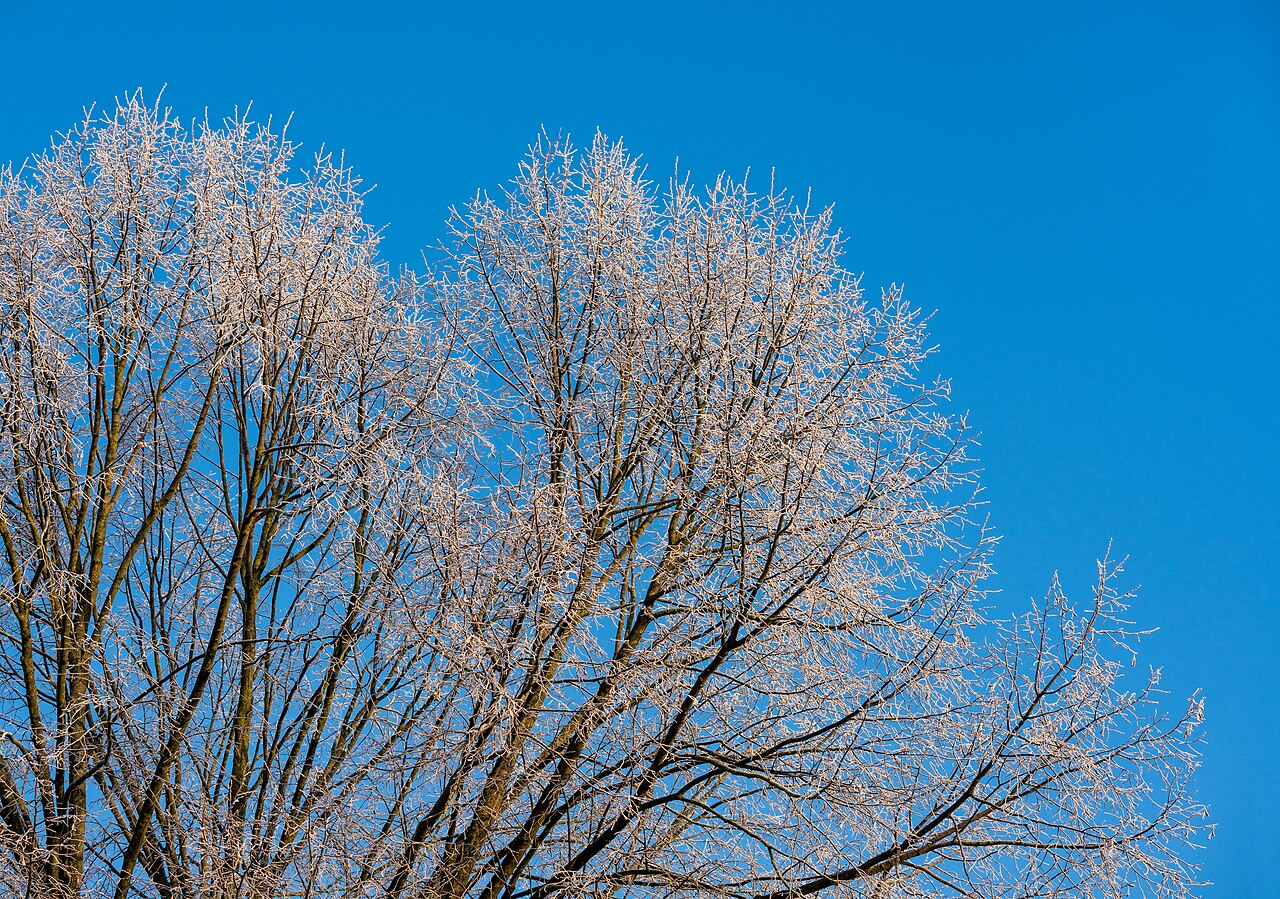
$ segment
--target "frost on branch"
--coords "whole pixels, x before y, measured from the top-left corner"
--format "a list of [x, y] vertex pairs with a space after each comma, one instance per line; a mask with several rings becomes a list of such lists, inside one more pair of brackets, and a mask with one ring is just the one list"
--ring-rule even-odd
[[300, 169], [284, 136], [242, 120], [188, 129], [132, 98], [0, 181], [0, 557], [4, 560], [0, 695], [0, 880], [40, 896], [541, 898], [580, 896], [1184, 896], [1197, 885], [1190, 857], [1204, 814], [1189, 790], [1197, 759], [1198, 704], [1181, 719], [1162, 718], [1156, 684], [1134, 681], [1131, 632], [1113, 566], [1103, 565], [1092, 601], [1073, 608], [1057, 587], [1025, 616], [991, 621], [983, 612], [992, 539], [971, 520], [975, 482], [964, 423], [944, 411], [948, 385], [919, 376], [929, 346], [921, 318], [895, 287], [870, 300], [842, 262], [829, 215], [722, 178], [705, 191], [678, 179], [659, 190], [621, 146], [598, 137], [585, 153], [544, 139], [505, 190], [454, 213], [441, 265], [428, 278], [390, 277], [361, 218], [359, 181], [325, 154]]

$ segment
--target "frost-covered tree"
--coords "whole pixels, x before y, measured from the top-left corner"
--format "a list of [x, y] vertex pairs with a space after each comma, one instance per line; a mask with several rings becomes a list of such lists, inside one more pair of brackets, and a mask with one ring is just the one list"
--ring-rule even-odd
[[1199, 708], [1164, 718], [1155, 684], [1128, 673], [1134, 632], [1107, 562], [1091, 600], [1074, 607], [1056, 586], [1023, 616], [992, 619], [985, 610], [991, 540], [972, 520], [974, 482], [963, 423], [945, 413], [946, 384], [921, 380], [928, 344], [920, 316], [895, 288], [870, 301], [842, 263], [829, 216], [724, 179], [701, 191], [678, 179], [659, 191], [621, 146], [599, 137], [585, 153], [543, 139], [506, 190], [457, 212], [436, 272], [391, 278], [361, 217], [359, 181], [325, 154], [301, 169], [285, 136], [241, 119], [189, 128], [133, 98], [67, 134], [0, 184], [0, 889], [31, 897], [551, 899], [558, 896], [877, 897], [1186, 896], [1197, 880], [1190, 856], [1204, 813], [1190, 792]]

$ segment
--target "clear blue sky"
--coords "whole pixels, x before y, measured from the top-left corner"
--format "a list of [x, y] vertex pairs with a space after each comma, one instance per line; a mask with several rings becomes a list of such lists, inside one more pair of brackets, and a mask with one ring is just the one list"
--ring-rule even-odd
[[252, 99], [256, 115], [295, 116], [291, 134], [309, 147], [338, 147], [376, 189], [366, 206], [369, 220], [388, 224], [384, 247], [393, 262], [410, 262], [439, 239], [447, 206], [508, 178], [523, 148], [542, 126], [587, 137], [597, 126], [624, 139], [664, 176], [677, 156], [697, 179], [751, 170], [836, 207], [837, 222], [849, 237], [847, 263], [871, 289], [899, 280], [917, 305], [935, 310], [938, 368], [953, 377], [955, 400], [981, 432], [989, 516], [1004, 539], [997, 557], [1002, 604], [1042, 593], [1055, 567], [1080, 592], [1110, 539], [1129, 560], [1130, 584], [1142, 584], [1136, 617], [1161, 631], [1144, 644], [1144, 659], [1164, 666], [1173, 709], [1197, 686], [1207, 693], [1209, 747], [1200, 784], [1220, 830], [1202, 856], [1215, 898], [1277, 895], [1280, 710], [1280, 490], [1277, 473], [1280, 268], [1280, 6], [1270, 3], [1059, 4], [1065, 11], [1040, 12], [1017, 6], [861, 4], [529, 3], [380, 4], [151, 4], [23, 3], [5, 11], [0, 73], [0, 160], [20, 160], [79, 119], [81, 107], [142, 87], [185, 116], [222, 115]]

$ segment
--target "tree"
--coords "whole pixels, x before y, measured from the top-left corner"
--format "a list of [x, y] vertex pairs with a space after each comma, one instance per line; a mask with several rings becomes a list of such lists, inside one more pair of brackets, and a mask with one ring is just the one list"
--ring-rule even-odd
[[360, 215], [360, 182], [330, 155], [299, 171], [286, 137], [241, 119], [189, 129], [135, 97], [73, 131], [0, 185], [0, 539], [2, 554], [0, 816], [3, 880], [15, 896], [548, 898], [568, 895], [927, 896], [1188, 895], [1203, 812], [1191, 793], [1200, 705], [1171, 721], [1160, 714], [1155, 676], [1133, 687], [1118, 660], [1135, 638], [1110, 562], [1081, 611], [1056, 587], [1024, 616], [993, 620], [983, 611], [992, 540], [972, 519], [975, 483], [964, 423], [941, 412], [948, 386], [919, 377], [928, 346], [922, 319], [895, 287], [871, 303], [843, 267], [830, 216], [721, 178], [703, 193], [678, 180], [659, 193], [622, 147], [599, 136], [583, 154], [558, 141], [539, 141], [506, 191], [454, 213], [442, 262], [430, 277], [390, 276]]

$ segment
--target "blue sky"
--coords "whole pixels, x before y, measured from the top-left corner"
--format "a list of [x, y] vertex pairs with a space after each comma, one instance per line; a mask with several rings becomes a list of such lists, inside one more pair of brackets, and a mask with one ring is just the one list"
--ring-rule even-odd
[[1209, 744], [1200, 785], [1220, 829], [1202, 856], [1212, 898], [1274, 896], [1280, 719], [1280, 488], [1277, 475], [1280, 267], [1280, 7], [1267, 3], [1066, 4], [1048, 13], [1020, 5], [854, 4], [705, 5], [688, 3], [450, 4], [450, 8], [406, 4], [55, 4], [6, 10], [0, 69], [0, 160], [20, 160], [79, 119], [81, 107], [142, 88], [184, 116], [223, 115], [253, 100], [256, 117], [294, 115], [290, 134], [307, 146], [340, 148], [375, 190], [366, 217], [387, 227], [384, 248], [392, 262], [418, 262], [420, 250], [441, 240], [446, 207], [509, 178], [525, 145], [544, 127], [588, 138], [597, 126], [624, 139], [663, 178], [677, 159], [698, 179], [748, 170], [829, 204], [848, 239], [847, 265], [871, 288], [897, 281], [917, 305], [933, 311], [938, 370], [952, 377], [956, 404], [980, 432], [989, 518], [1003, 538], [997, 557], [1002, 604], [1041, 594], [1055, 569], [1079, 593], [1111, 540], [1141, 592], [1135, 616], [1161, 632], [1145, 641], [1143, 659], [1163, 666], [1173, 709], [1196, 687], [1206, 693]]

